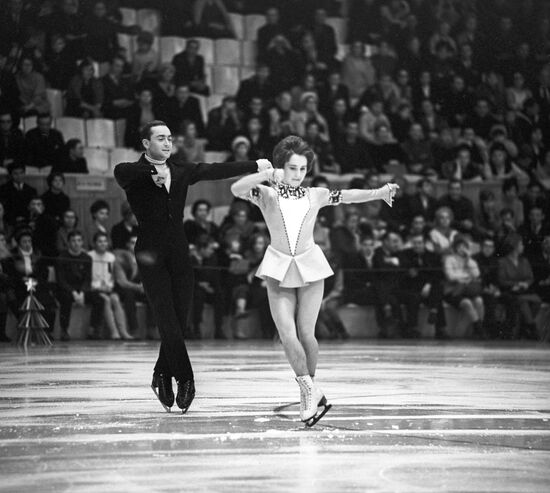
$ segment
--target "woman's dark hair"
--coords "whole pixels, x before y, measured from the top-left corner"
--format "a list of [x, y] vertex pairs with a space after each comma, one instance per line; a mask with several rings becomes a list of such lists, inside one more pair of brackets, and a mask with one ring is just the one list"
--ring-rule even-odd
[[110, 210], [109, 204], [104, 200], [100, 199], [93, 202], [90, 208], [90, 212], [92, 216], [96, 216], [95, 215], [99, 210], [104, 209]]
[[87, 59], [82, 60], [78, 66], [78, 70], [80, 74], [83, 70], [85, 68], [90, 66], [93, 67], [93, 62], [89, 59], [85, 58]]
[[60, 177], [62, 180], [64, 184], [65, 182], [65, 178], [63, 173], [61, 172], [51, 172], [47, 177], [47, 179], [46, 179], [48, 187], [51, 188], [53, 180], [56, 177]]
[[504, 254], [507, 255], [513, 252], [518, 246], [522, 241], [522, 237], [518, 234], [514, 232], [510, 232], [505, 238], [503, 242], [503, 246]]
[[275, 168], [284, 168], [285, 164], [287, 163], [293, 154], [301, 155], [307, 158], [307, 171], [309, 172], [312, 168], [316, 159], [314, 151], [310, 147], [301, 137], [291, 135], [281, 140], [275, 147], [273, 151], [273, 164]]
[[209, 210], [213, 209], [212, 208], [212, 205], [208, 200], [204, 199], [199, 199], [195, 201], [192, 206], [192, 215], [195, 215], [197, 210], [199, 206], [204, 205], [206, 205]]
[[82, 238], [83, 238], [83, 235], [81, 231], [77, 230], [73, 230], [68, 233], [67, 238], [69, 240], [74, 237], [78, 236]]
[[165, 122], [160, 120], [152, 120], [144, 125], [140, 133], [140, 136], [143, 141], [143, 139], [150, 140], [152, 135], [152, 130], [154, 127], [161, 126], [167, 126]]

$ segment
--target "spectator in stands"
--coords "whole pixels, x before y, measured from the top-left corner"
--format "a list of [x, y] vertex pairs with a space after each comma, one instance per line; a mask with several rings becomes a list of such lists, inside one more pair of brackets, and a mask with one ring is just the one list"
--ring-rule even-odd
[[410, 223], [415, 216], [421, 215], [427, 222], [431, 223], [434, 219], [435, 212], [437, 207], [437, 201], [434, 194], [434, 186], [432, 181], [427, 178], [422, 178], [416, 182], [416, 193], [409, 195], [406, 201], [405, 214], [406, 212], [406, 222]]
[[154, 37], [152, 33], [147, 31], [143, 31], [138, 34], [136, 39], [137, 49], [133, 54], [132, 69], [132, 75], [135, 82], [143, 82], [154, 78], [159, 68], [159, 55], [153, 47]]
[[189, 120], [185, 120], [182, 124], [182, 139], [181, 143], [176, 154], [179, 159], [183, 162], [189, 162], [193, 163], [205, 161], [205, 150], [206, 140], [198, 137], [197, 127], [195, 123]]
[[12, 114], [6, 110], [0, 108], [0, 173], [5, 174], [13, 163], [23, 164], [26, 156], [24, 137], [22, 132], [14, 126]]
[[451, 25], [447, 22], [443, 21], [437, 26], [436, 30], [430, 38], [429, 43], [429, 49], [432, 55], [436, 55], [436, 46], [442, 42], [447, 44], [451, 51], [455, 54], [459, 53], [458, 52], [457, 44], [451, 35]]
[[102, 116], [101, 110], [104, 100], [104, 91], [102, 82], [94, 74], [94, 67], [92, 63], [89, 59], [84, 59], [79, 65], [77, 74], [70, 81], [66, 96], [67, 102], [66, 115], [70, 116], [86, 118], [98, 118]]
[[39, 302], [43, 305], [45, 309], [42, 313], [48, 325], [46, 332], [51, 339], [53, 339], [53, 335], [56, 311], [56, 301], [50, 290], [48, 282], [48, 264], [37, 249], [33, 248], [33, 239], [31, 231], [27, 229], [21, 229], [15, 234], [16, 247], [11, 256], [4, 260], [3, 266], [5, 274], [7, 275], [14, 290], [15, 299], [12, 303], [12, 308], [13, 313], [19, 316], [20, 309], [27, 294], [27, 289], [24, 282], [30, 278], [34, 278], [37, 282], [35, 294]]
[[328, 142], [330, 139], [328, 131], [328, 124], [326, 120], [318, 110], [318, 97], [316, 93], [312, 92], [304, 92], [301, 96], [300, 100], [301, 106], [301, 110], [298, 114], [301, 122], [298, 129], [303, 130], [303, 137], [305, 133], [306, 124], [311, 121], [315, 121], [318, 125], [319, 129], [319, 136], [323, 141]]
[[392, 326], [402, 330], [402, 320], [400, 306], [400, 285], [402, 281], [401, 265], [401, 261], [399, 257], [399, 252], [401, 241], [399, 234], [389, 231], [382, 236], [382, 245], [375, 249], [372, 260], [373, 269], [377, 271], [374, 281], [374, 285], [377, 297], [376, 309], [377, 313], [377, 321], [380, 328], [380, 337], [385, 338], [389, 337], [389, 331]]
[[[99, 62], [100, 66], [107, 66], [115, 55], [118, 47], [117, 32], [117, 26], [107, 15], [107, 8], [105, 0], [95, 0], [90, 14], [85, 17], [84, 24], [86, 36], [85, 49], [85, 55], [95, 61]], [[105, 73], [105, 69], [100, 69], [100, 73]]]
[[246, 123], [250, 118], [256, 117], [260, 119], [262, 125], [262, 129], [265, 136], [269, 136], [270, 116], [268, 110], [264, 101], [259, 97], [253, 97], [250, 101], [248, 107], [243, 115], [243, 119]]
[[52, 169], [61, 160], [64, 147], [64, 139], [62, 133], [58, 130], [52, 128], [52, 118], [50, 114], [46, 113], [37, 115], [37, 126], [26, 133], [25, 138], [25, 145], [27, 153], [27, 162], [29, 167], [41, 169], [48, 168]]
[[344, 98], [339, 98], [334, 101], [330, 110], [326, 115], [330, 138], [332, 143], [335, 144], [345, 138], [347, 124], [350, 119], [349, 111], [349, 107]]
[[239, 135], [234, 138], [231, 144], [231, 152], [230, 156], [226, 160], [226, 162], [246, 161], [251, 160], [250, 153], [250, 142], [245, 136]]
[[525, 171], [524, 171], [512, 161], [504, 144], [498, 142], [491, 146], [489, 156], [489, 161], [484, 167], [484, 171], [485, 179], [490, 180], [498, 179], [502, 180], [513, 177], [526, 183], [529, 181], [529, 177]]
[[322, 135], [319, 123], [317, 120], [311, 119], [306, 122], [304, 139], [315, 153], [316, 160], [312, 167], [311, 173], [315, 175], [319, 172], [332, 173], [340, 174], [340, 167], [335, 161], [331, 145], [328, 139], [325, 140]]
[[108, 203], [102, 199], [98, 199], [91, 204], [90, 211], [92, 218], [92, 224], [90, 224], [87, 230], [85, 238], [92, 249], [94, 246], [94, 238], [97, 233], [102, 233], [107, 236], [108, 246], [110, 244], [107, 226], [110, 214], [110, 208]]
[[465, 237], [459, 235], [453, 240], [451, 252], [444, 256], [443, 260], [445, 280], [444, 287], [444, 300], [453, 307], [462, 311], [467, 314], [472, 321], [474, 326], [473, 331], [478, 337], [485, 338], [483, 323], [485, 310], [482, 295], [482, 287], [480, 277], [480, 273], [478, 265], [471, 256], [469, 243]]
[[479, 206], [475, 218], [475, 234], [485, 238], [494, 238], [501, 224], [499, 209], [495, 195], [492, 190], [482, 189], [479, 194]]
[[435, 213], [435, 217], [434, 226], [429, 233], [429, 241], [430, 239], [429, 249], [430, 249], [439, 254], [445, 254], [449, 252], [453, 242], [458, 233], [452, 226], [453, 219], [454, 219], [452, 210], [448, 207], [438, 207]]
[[276, 96], [275, 87], [271, 80], [270, 68], [265, 62], [259, 62], [256, 67], [256, 71], [254, 75], [241, 81], [239, 87], [236, 97], [237, 102], [239, 107], [242, 112], [247, 112], [249, 108], [251, 100], [254, 98], [260, 98], [266, 104], [270, 104]]
[[[118, 294], [114, 289], [115, 285], [114, 272], [115, 255], [108, 251], [108, 235], [98, 230], [93, 237], [93, 242], [94, 248], [87, 253], [92, 259], [91, 290], [103, 300], [103, 317], [106, 325], [110, 332], [111, 339], [134, 339], [127, 331], [127, 323], [124, 311]], [[97, 339], [98, 333], [92, 333], [91, 336]], [[92, 326], [91, 329], [99, 329]]]
[[544, 153], [544, 157], [542, 161], [536, 168], [534, 172], [534, 176], [536, 180], [540, 182], [541, 186], [548, 192], [550, 188], [550, 148], [546, 148]]
[[49, 112], [50, 108], [46, 93], [46, 83], [43, 75], [34, 69], [34, 62], [31, 56], [23, 56], [19, 63], [19, 69], [15, 76], [16, 81], [20, 94], [20, 107], [19, 111], [22, 116], [29, 116]]
[[208, 140], [208, 149], [216, 151], [222, 151], [230, 148], [232, 140], [238, 135], [242, 128], [242, 125], [235, 98], [232, 96], [227, 96], [223, 98], [221, 105], [209, 111], [208, 116], [208, 122], [206, 132]]
[[461, 144], [456, 150], [455, 160], [443, 163], [441, 167], [441, 174], [444, 179], [458, 181], [462, 181], [477, 180], [481, 179], [482, 166], [472, 161], [471, 150], [469, 146], [465, 144]]
[[517, 112], [516, 123], [524, 143], [529, 143], [533, 130], [541, 127], [542, 121], [539, 103], [533, 98], [531, 97], [526, 99], [521, 110]]
[[471, 233], [474, 227], [474, 207], [472, 201], [463, 194], [463, 185], [461, 181], [456, 179], [451, 179], [448, 184], [447, 194], [443, 195], [438, 202], [438, 207], [446, 207], [450, 208], [453, 214], [454, 221], [453, 224], [460, 232], [467, 233]]
[[225, 7], [221, 0], [198, 0], [194, 3], [193, 12], [193, 17], [196, 31], [198, 36], [217, 39], [220, 38], [235, 38], [236, 36], [231, 20]]
[[418, 327], [418, 317], [420, 305], [424, 304], [429, 310], [428, 323], [435, 323], [437, 319], [437, 312], [441, 309], [442, 293], [441, 262], [440, 256], [426, 249], [426, 240], [423, 232], [418, 232], [408, 237], [411, 247], [401, 251], [399, 255], [401, 268], [405, 270], [402, 286], [401, 301], [404, 305], [406, 310], [406, 328], [408, 335], [419, 336]]
[[378, 41], [382, 25], [380, 13], [380, 6], [378, 0], [353, 0], [350, 5], [348, 24], [348, 42], [360, 41], [364, 43], [374, 43]]
[[474, 113], [470, 115], [466, 122], [468, 126], [474, 129], [475, 134], [485, 140], [489, 139], [492, 128], [500, 122], [491, 112], [488, 99], [482, 98], [478, 98], [474, 108]]
[[364, 141], [359, 138], [359, 126], [357, 121], [349, 120], [346, 125], [346, 131], [345, 136], [335, 143], [335, 156], [337, 156], [337, 161], [340, 166], [342, 173], [363, 172], [367, 170], [373, 170], [375, 166], [374, 162]]
[[59, 252], [63, 252], [69, 248], [69, 233], [77, 230], [78, 220], [77, 216], [74, 210], [69, 209], [64, 212], [60, 222], [60, 226], [57, 231], [56, 236], [56, 247]]
[[125, 249], [130, 238], [136, 236], [138, 232], [138, 227], [137, 220], [130, 207], [129, 203], [126, 201], [121, 204], [120, 212], [122, 217], [122, 220], [114, 225], [111, 230], [111, 241], [113, 250], [120, 249]]
[[520, 323], [519, 336], [524, 335], [528, 338], [537, 339], [537, 333], [535, 325], [535, 317], [541, 302], [540, 298], [534, 291], [533, 287], [534, 277], [531, 266], [527, 258], [523, 256], [524, 248], [523, 242], [520, 236], [516, 234], [510, 234], [506, 241], [507, 253], [505, 257], [498, 259], [498, 282], [506, 305], [511, 308], [511, 316], [515, 317], [518, 312], [520, 316]]
[[8, 223], [13, 227], [22, 221], [25, 221], [28, 216], [28, 206], [32, 198], [37, 197], [37, 190], [25, 182], [25, 165], [19, 162], [14, 162], [8, 168], [10, 178], [7, 182], [0, 186], [0, 200], [3, 204], [5, 209], [5, 216]]
[[374, 68], [380, 79], [385, 76], [392, 80], [397, 70], [398, 62], [394, 49], [387, 40], [380, 40], [377, 52], [372, 57], [372, 63]]
[[72, 56], [76, 59], [82, 58], [84, 51], [84, 41], [87, 36], [84, 25], [84, 16], [79, 10], [79, 2], [72, 0], [61, 0], [59, 8], [54, 10], [50, 15], [46, 17], [44, 24], [49, 35], [58, 34], [62, 35], [67, 41], [67, 48]]
[[445, 118], [436, 112], [433, 102], [428, 99], [421, 102], [421, 110], [418, 121], [422, 126], [424, 130], [424, 134], [432, 140], [437, 139], [443, 130], [447, 129], [448, 124]]
[[[4, 240], [7, 244], [11, 243], [14, 228], [8, 222], [5, 213], [5, 208], [2, 202], [0, 200], [0, 235], [3, 235]], [[0, 253], [0, 262], [2, 259]]]
[[298, 61], [291, 45], [287, 38], [281, 34], [277, 34], [271, 41], [265, 55], [265, 63], [270, 67], [271, 79], [277, 93], [288, 90], [297, 83], [301, 69], [298, 65]]
[[69, 330], [71, 314], [73, 305], [80, 306], [87, 304], [92, 304], [90, 324], [91, 332], [96, 334], [101, 322], [103, 307], [102, 299], [95, 292], [91, 291], [91, 280], [92, 260], [83, 248], [83, 236], [78, 230], [72, 230], [67, 237], [67, 248], [62, 250], [56, 262], [56, 281], [57, 287], [56, 296], [60, 306], [59, 320], [61, 331], [61, 340], [66, 341], [70, 340]]
[[269, 110], [270, 128], [270, 137], [275, 140], [279, 139], [292, 134], [297, 135], [303, 135], [305, 131], [302, 120], [298, 112], [294, 111], [292, 108], [292, 99], [291, 94], [287, 91], [283, 91], [277, 96], [275, 105]]
[[540, 128], [536, 127], [531, 130], [528, 141], [522, 145], [518, 162], [527, 173], [541, 165], [545, 152], [545, 146], [543, 133]]
[[376, 275], [373, 271], [373, 259], [375, 248], [375, 241], [373, 237], [368, 235], [363, 235], [360, 240], [358, 249], [342, 257], [341, 264], [343, 272], [343, 301], [346, 303], [351, 303], [362, 306], [376, 304], [377, 296], [374, 284], [374, 280]]
[[5, 50], [5, 48], [0, 48], [0, 114], [5, 114], [2, 112], [13, 115], [17, 114], [19, 109], [20, 93], [14, 76], [8, 65], [8, 54]]
[[219, 242], [219, 227], [214, 222], [209, 219], [212, 207], [211, 203], [205, 199], [199, 199], [193, 203], [192, 210], [193, 219], [184, 220], [184, 229], [187, 237], [190, 244], [195, 244], [198, 239], [201, 235], [206, 235], [211, 238], [216, 242]]
[[329, 67], [334, 65], [334, 59], [323, 59], [316, 46], [315, 39], [312, 33], [307, 31], [301, 35], [299, 45], [296, 54], [298, 67], [301, 77], [305, 77], [307, 75], [311, 75], [318, 79], [326, 79]]
[[[203, 117], [198, 98], [191, 95], [189, 86], [181, 85], [176, 88], [175, 96], [170, 102], [168, 114], [168, 126], [173, 132], [178, 133], [182, 131], [182, 124], [187, 120], [194, 122], [199, 136], [205, 135], [205, 130]], [[223, 113], [226, 118], [233, 114], [226, 107], [231, 106], [229, 103], [225, 106], [227, 114]], [[227, 150], [228, 146], [222, 148]]]
[[537, 261], [532, 264], [532, 269], [534, 273], [535, 282], [533, 288], [540, 298], [543, 303], [548, 303], [550, 300], [550, 236], [546, 236], [543, 241], [542, 248], [542, 255]]
[[255, 225], [250, 219], [250, 209], [247, 203], [239, 202], [235, 202], [230, 206], [229, 217], [229, 221], [222, 225], [220, 233], [220, 243], [228, 245], [233, 238], [237, 238], [243, 247], [249, 244], [250, 239], [255, 229]]
[[25, 226], [31, 231], [33, 238], [33, 242], [35, 246], [46, 258], [46, 262], [51, 263], [53, 257], [56, 257], [59, 253], [56, 248], [56, 236], [58, 225], [55, 218], [45, 213], [44, 203], [40, 197], [33, 197], [29, 203], [28, 208], [28, 219]]
[[172, 104], [172, 101], [175, 96], [176, 89], [175, 78], [175, 68], [171, 63], [161, 65], [159, 73], [159, 78], [156, 84], [153, 85], [153, 96], [160, 110], [164, 114], [168, 114]]
[[341, 76], [339, 69], [331, 69], [325, 82], [322, 82], [319, 88], [319, 109], [326, 118], [330, 113], [336, 100], [343, 99], [347, 109], [349, 106], [349, 90], [346, 85], [342, 83]]
[[385, 126], [391, 130], [391, 123], [384, 111], [383, 100], [376, 98], [371, 101], [368, 105], [363, 104], [360, 106], [359, 127], [361, 138], [370, 144], [376, 143], [376, 129], [380, 126]]
[[459, 58], [456, 63], [456, 73], [463, 78], [468, 91], [471, 91], [478, 87], [481, 81], [481, 74], [479, 70], [479, 66], [474, 59], [474, 52], [472, 47], [469, 43], [461, 44], [459, 49], [460, 53]]
[[506, 92], [502, 76], [496, 70], [488, 70], [482, 74], [482, 81], [476, 90], [476, 96], [479, 98], [486, 99], [489, 103], [493, 111], [497, 115], [503, 115], [507, 107], [507, 103]]
[[261, 118], [257, 116], [250, 116], [246, 121], [246, 130], [245, 135], [251, 144], [250, 153], [251, 158], [254, 159], [266, 158], [270, 153], [273, 146], [271, 141], [266, 134], [267, 133], [263, 126], [263, 123]]
[[421, 124], [415, 123], [411, 125], [409, 132], [409, 138], [401, 144], [405, 157], [405, 161], [407, 168], [408, 174], [424, 175], [434, 173], [433, 166], [434, 162], [430, 142], [425, 139]]
[[51, 37], [50, 44], [50, 49], [46, 53], [44, 64], [45, 69], [44, 74], [48, 83], [51, 88], [63, 91], [67, 90], [70, 80], [74, 75], [76, 71], [76, 59], [67, 46], [66, 38], [59, 34], [55, 34]]
[[200, 44], [198, 40], [194, 39], [187, 40], [185, 50], [175, 55], [172, 60], [172, 64], [175, 69], [175, 83], [177, 87], [182, 86], [188, 86], [190, 91], [206, 96], [210, 95], [210, 89], [206, 82], [205, 66], [204, 57], [199, 54]]
[[365, 45], [360, 41], [354, 41], [351, 46], [349, 52], [344, 58], [341, 69], [342, 81], [349, 89], [349, 95], [352, 103], [359, 98], [370, 88], [376, 83], [376, 71], [369, 58], [365, 57]]
[[512, 81], [512, 85], [506, 88], [506, 95], [508, 108], [518, 113], [524, 108], [524, 103], [532, 97], [532, 94], [530, 89], [526, 87], [524, 75], [520, 72], [514, 72]]
[[336, 34], [333, 27], [327, 24], [327, 11], [323, 8], [316, 8], [314, 14], [314, 21], [312, 31], [316, 48], [319, 54], [319, 59], [328, 62], [335, 59], [337, 52]]
[[266, 23], [257, 30], [257, 42], [258, 60], [260, 61], [264, 60], [269, 46], [273, 38], [279, 35], [284, 35], [284, 29], [280, 22], [280, 13], [278, 8], [274, 6], [270, 6], [266, 11], [265, 15]]
[[65, 178], [63, 174], [58, 172], [53, 172], [48, 175], [47, 180], [48, 189], [41, 197], [44, 204], [46, 214], [54, 218], [59, 224], [64, 213], [64, 212], [70, 209], [71, 204], [68, 195], [64, 193], [63, 189], [65, 184]]
[[116, 290], [120, 297], [123, 304], [129, 331], [132, 335], [138, 333], [137, 310], [137, 302], [145, 303], [147, 307], [147, 323], [148, 334], [151, 335], [152, 331], [150, 325], [151, 315], [139, 273], [135, 253], [135, 246], [137, 239], [136, 234], [132, 234], [125, 239], [127, 240], [123, 248], [114, 249], [115, 258], [114, 269], [114, 274], [116, 286]]
[[132, 101], [132, 105], [124, 111], [126, 115], [125, 143], [127, 147], [130, 147], [140, 151], [143, 150], [140, 137], [140, 133], [143, 126], [148, 122], [160, 118], [160, 109], [156, 103], [153, 96], [152, 90], [146, 87], [142, 87], [139, 93], [136, 101]]
[[79, 139], [73, 138], [74, 139], [69, 139], [65, 145], [65, 149], [59, 163], [55, 166], [52, 172], [67, 174], [84, 173], [88, 173], [87, 162], [84, 156], [84, 147], [82, 143]]
[[391, 133], [391, 129], [388, 125], [381, 123], [376, 126], [374, 130], [374, 140], [368, 144], [369, 154], [372, 156], [375, 168], [380, 173], [386, 172], [388, 166], [396, 166], [405, 162], [406, 157], [401, 147]]
[[529, 261], [535, 263], [542, 254], [542, 244], [544, 237], [550, 233], [550, 229], [546, 221], [546, 217], [542, 207], [534, 205], [529, 209], [527, 219], [523, 225], [518, 228], [518, 233], [521, 237], [523, 241], [525, 255]]
[[123, 73], [125, 61], [119, 56], [114, 56], [111, 60], [109, 72], [101, 79], [104, 91], [104, 96], [102, 110], [104, 117], [112, 119], [123, 119], [129, 117], [129, 109], [134, 103], [134, 89], [129, 80], [123, 77]]
[[517, 228], [521, 226], [524, 222], [524, 214], [525, 208], [523, 203], [519, 198], [519, 185], [517, 179], [514, 177], [509, 177], [503, 181], [501, 189], [502, 192], [501, 197], [501, 203], [502, 207], [512, 210], [514, 219], [514, 227]]

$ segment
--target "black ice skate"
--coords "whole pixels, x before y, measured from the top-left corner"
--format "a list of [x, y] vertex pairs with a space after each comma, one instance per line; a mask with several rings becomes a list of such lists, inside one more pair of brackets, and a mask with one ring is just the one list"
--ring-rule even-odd
[[171, 377], [167, 376], [168, 375], [154, 373], [152, 382], [151, 387], [157, 398], [166, 411], [167, 412], [171, 412], [171, 408], [174, 403], [174, 395], [172, 387], [172, 382]]
[[182, 414], [185, 414], [190, 406], [194, 398], [195, 394], [195, 388], [193, 380], [187, 380], [183, 381], [178, 381], [178, 390], [176, 398], [176, 403], [181, 410], [182, 410]]

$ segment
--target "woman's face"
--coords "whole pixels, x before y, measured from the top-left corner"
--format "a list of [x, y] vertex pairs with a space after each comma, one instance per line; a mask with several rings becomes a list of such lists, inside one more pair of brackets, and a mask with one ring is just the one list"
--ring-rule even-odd
[[152, 95], [151, 91], [147, 90], [145, 90], [141, 92], [139, 98], [141, 104], [147, 104], [147, 105], [152, 103]]
[[447, 212], [442, 212], [438, 214], [437, 219], [438, 225], [443, 228], [447, 228], [450, 227], [451, 221], [450, 214]]
[[286, 162], [283, 169], [284, 173], [283, 181], [287, 184], [296, 187], [301, 185], [307, 173], [307, 159], [304, 155], [292, 154], [290, 158], [287, 163]]
[[255, 253], [263, 253], [266, 247], [266, 241], [264, 237], [262, 236], [258, 236], [255, 241], [253, 247]]
[[248, 156], [248, 152], [249, 148], [245, 143], [238, 144], [235, 150], [235, 156], [241, 159], [242, 161], [242, 158]]
[[503, 165], [506, 161], [506, 153], [502, 150], [494, 150], [492, 154], [492, 158], [491, 160], [493, 164], [498, 165]]
[[28, 59], [24, 59], [21, 64], [21, 69], [22, 73], [26, 75], [30, 74], [33, 70], [33, 65], [32, 61]]
[[109, 210], [105, 208], [101, 209], [100, 209], [96, 212], [95, 217], [96, 221], [100, 223], [105, 223], [108, 221], [109, 217]]
[[93, 77], [94, 73], [94, 69], [92, 65], [87, 65], [82, 68], [82, 75], [85, 79], [89, 79]]
[[171, 82], [173, 78], [175, 75], [175, 70], [173, 66], [167, 66], [162, 72], [162, 78], [164, 82]]
[[30, 252], [32, 249], [32, 238], [26, 235], [21, 237], [18, 244], [20, 249], [25, 252]]
[[317, 111], [317, 103], [316, 101], [312, 96], [305, 101], [305, 110], [310, 113], [316, 113]]
[[63, 216], [63, 224], [65, 228], [70, 229], [74, 228], [76, 225], [76, 216], [74, 212], [70, 211], [71, 212], [66, 212]]
[[189, 123], [186, 128], [185, 135], [187, 138], [194, 138], [197, 136], [197, 132], [196, 125], [193, 123]]

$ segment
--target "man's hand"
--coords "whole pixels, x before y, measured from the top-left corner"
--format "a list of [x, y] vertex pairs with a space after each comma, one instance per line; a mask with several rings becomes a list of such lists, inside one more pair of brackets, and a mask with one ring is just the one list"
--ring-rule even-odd
[[152, 175], [151, 176], [156, 186], [160, 188], [165, 184], [167, 177], [167, 173], [163, 171], [160, 171], [159, 173]]
[[258, 159], [256, 162], [258, 166], [258, 172], [264, 171], [266, 170], [273, 169], [273, 167], [271, 163], [268, 159]]

